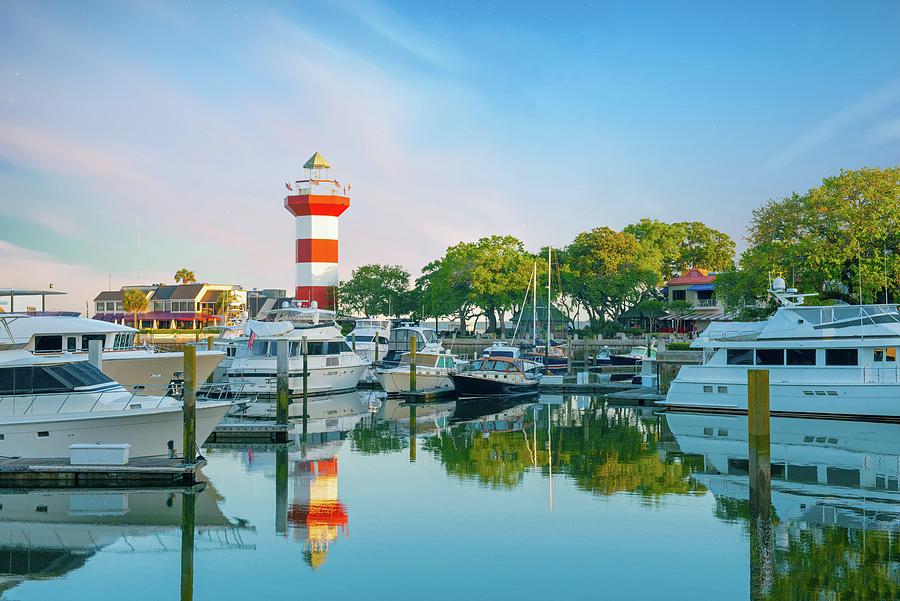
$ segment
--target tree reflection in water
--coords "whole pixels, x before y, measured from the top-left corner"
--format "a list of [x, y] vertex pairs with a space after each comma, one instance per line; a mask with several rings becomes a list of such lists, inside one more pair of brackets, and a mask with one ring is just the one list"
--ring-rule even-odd
[[666, 461], [659, 459], [656, 417], [644, 418], [632, 409], [611, 407], [597, 399], [578, 404], [574, 398], [560, 404], [544, 404], [521, 406], [454, 426], [424, 441], [423, 449], [434, 454], [449, 473], [462, 479], [475, 480], [488, 487], [510, 489], [520, 485], [527, 471], [537, 469], [548, 478], [551, 470], [548, 442], [552, 442], [552, 473], [573, 479], [578, 488], [600, 495], [609, 495], [619, 492], [634, 493], [650, 499], [667, 494], [685, 494], [704, 491], [704, 487], [688, 478], [694, 464], [681, 458]]

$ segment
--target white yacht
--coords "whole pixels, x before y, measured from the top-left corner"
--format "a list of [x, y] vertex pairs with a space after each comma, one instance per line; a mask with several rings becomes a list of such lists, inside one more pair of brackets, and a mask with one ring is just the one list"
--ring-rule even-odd
[[347, 339], [353, 346], [355, 342], [355, 352], [369, 363], [375, 362], [376, 358], [375, 348], [378, 347], [378, 359], [384, 358], [388, 351], [388, 346], [391, 329], [391, 322], [387, 319], [364, 318], [356, 320], [354, 329], [348, 334]]
[[[182, 403], [167, 396], [138, 396], [111, 379], [90, 363], [66, 357], [41, 355], [22, 350], [0, 351], [0, 456], [32, 459], [69, 457], [69, 445], [80, 443], [129, 443], [131, 457], [166, 456], [171, 445], [179, 454], [183, 438]], [[202, 444], [232, 405], [227, 402], [197, 402], [196, 443]]]
[[[418, 389], [438, 388], [453, 389], [453, 383], [450, 376], [459, 371], [464, 363], [455, 356], [448, 353], [416, 353], [416, 384]], [[404, 353], [399, 365], [391, 368], [384, 368], [377, 370], [375, 376], [382, 387], [388, 394], [392, 394], [409, 391], [409, 380], [411, 361], [411, 353]]]
[[334, 312], [317, 309], [314, 302], [309, 308], [287, 307], [269, 312], [274, 321], [248, 320], [245, 326], [248, 344], [239, 346], [227, 374], [229, 387], [234, 391], [249, 395], [270, 396], [276, 393], [277, 344], [279, 340], [287, 340], [289, 344], [289, 389], [295, 394], [303, 390], [303, 358], [301, 345], [303, 337], [307, 338], [309, 376], [307, 384], [309, 394], [324, 394], [354, 389], [368, 364], [351, 349], [334, 320]]
[[[39, 316], [24, 314], [0, 314], [0, 350], [24, 350], [37, 355], [65, 357], [66, 361], [87, 361], [90, 340], [101, 340], [103, 348], [102, 372], [128, 389], [143, 394], [165, 394], [173, 380], [180, 380], [183, 376], [183, 354], [179, 352], [156, 352], [152, 347], [135, 345], [136, 330], [127, 326], [74, 316]], [[226, 354], [219, 351], [199, 350], [197, 354], [197, 381], [205, 381]]]
[[388, 351], [381, 362], [382, 367], [393, 367], [398, 365], [403, 354], [410, 351], [410, 339], [416, 338], [417, 353], [443, 353], [444, 349], [440, 339], [436, 334], [434, 330], [411, 324], [405, 323], [392, 329], [389, 336]]
[[713, 322], [691, 345], [703, 351], [701, 365], [684, 365], [673, 382], [663, 403], [670, 410], [687, 409], [739, 413], [747, 412], [747, 370], [756, 368], [769, 370], [770, 410], [773, 415], [796, 416], [846, 417], [894, 420], [900, 419], [900, 370], [896, 359], [900, 341], [900, 315], [896, 305], [861, 305], [803, 306], [804, 296], [785, 288], [783, 279], [777, 277], [771, 292], [782, 304], [770, 319], [760, 322]]

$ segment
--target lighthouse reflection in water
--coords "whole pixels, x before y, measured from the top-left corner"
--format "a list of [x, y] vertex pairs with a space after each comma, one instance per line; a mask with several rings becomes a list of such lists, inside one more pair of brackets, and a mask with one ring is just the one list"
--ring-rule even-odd
[[620, 583], [602, 591], [606, 599], [896, 599], [900, 591], [900, 424], [780, 418], [771, 419], [771, 481], [764, 503], [750, 493], [747, 416], [659, 413], [650, 408], [613, 406], [603, 398], [563, 395], [481, 399], [416, 404], [361, 391], [309, 399], [307, 436], [298, 420], [287, 444], [225, 444], [205, 446], [204, 482], [192, 489], [155, 490], [0, 491], [0, 599], [18, 601], [52, 599], [171, 599], [238, 599], [300, 596], [335, 599], [367, 597], [458, 599], [462, 582], [480, 598], [582, 598], [596, 596], [596, 582]]

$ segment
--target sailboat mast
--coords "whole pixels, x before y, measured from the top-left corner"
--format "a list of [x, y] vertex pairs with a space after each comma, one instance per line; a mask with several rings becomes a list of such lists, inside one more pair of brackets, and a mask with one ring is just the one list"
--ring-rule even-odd
[[552, 279], [551, 278], [552, 270], [551, 255], [552, 247], [548, 246], [548, 278], [547, 291], [548, 295], [547, 320], [547, 329], [546, 352], [549, 361], [549, 354], [551, 330], [551, 283]]
[[536, 346], [537, 326], [537, 319], [536, 314], [537, 310], [536, 301], [536, 259], [533, 264], [533, 281], [532, 285], [533, 307], [533, 346]]

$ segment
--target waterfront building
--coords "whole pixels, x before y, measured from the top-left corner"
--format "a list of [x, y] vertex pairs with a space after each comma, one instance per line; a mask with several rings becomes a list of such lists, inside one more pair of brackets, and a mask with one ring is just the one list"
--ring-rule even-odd
[[125, 311], [123, 297], [127, 289], [140, 289], [148, 297], [148, 309], [137, 314], [138, 327], [158, 329], [195, 329], [209, 325], [220, 325], [223, 317], [222, 299], [225, 294], [229, 299], [224, 311], [226, 325], [240, 322], [247, 308], [247, 292], [238, 285], [228, 284], [192, 283], [191, 284], [169, 285], [160, 284], [139, 286], [123, 286], [120, 290], [100, 292], [94, 299], [94, 319], [132, 326], [134, 315]]
[[285, 184], [290, 194], [284, 198], [284, 206], [295, 218], [296, 239], [295, 246], [296, 282], [295, 299], [305, 305], [315, 301], [320, 309], [335, 310], [335, 291], [338, 284], [338, 232], [339, 216], [350, 206], [349, 185], [343, 186], [337, 180], [328, 178], [329, 163], [317, 151], [303, 166], [307, 173], [306, 179], [296, 180], [293, 185]]
[[671, 303], [677, 301], [687, 302], [690, 306], [690, 310], [686, 313], [671, 313], [660, 320], [665, 325], [660, 329], [664, 331], [693, 332], [703, 331], [711, 322], [727, 320], [723, 306], [716, 297], [716, 273], [712, 273], [705, 269], [693, 267], [680, 275], [669, 280], [663, 290], [667, 300]]

